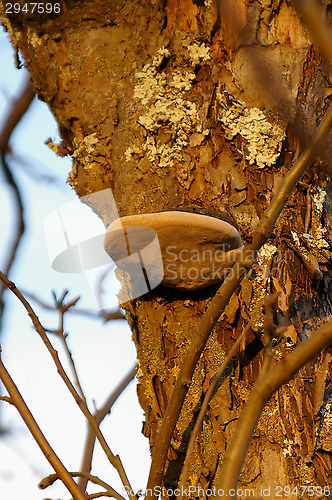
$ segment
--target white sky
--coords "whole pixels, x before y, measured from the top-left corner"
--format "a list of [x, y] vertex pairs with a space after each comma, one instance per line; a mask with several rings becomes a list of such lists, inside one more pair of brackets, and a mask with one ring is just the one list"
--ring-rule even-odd
[[[80, 305], [91, 308], [95, 305], [87, 279], [82, 275], [60, 274], [52, 270], [46, 247], [44, 232], [44, 219], [54, 210], [75, 199], [76, 195], [65, 182], [71, 163], [70, 159], [59, 159], [43, 142], [50, 136], [56, 143], [59, 139], [56, 124], [45, 104], [35, 100], [11, 139], [11, 145], [16, 157], [24, 159], [29, 165], [23, 167], [22, 162], [10, 160], [23, 197], [27, 230], [10, 277], [23, 289], [35, 292], [45, 300], [51, 303], [51, 290], [55, 289], [59, 295], [65, 289], [70, 289], [70, 297], [82, 296]], [[5, 364], [48, 440], [69, 470], [79, 470], [86, 428], [84, 418], [56, 372], [49, 355], [38, 336], [31, 327], [30, 320], [17, 300], [7, 293], [4, 331], [1, 340]], [[111, 322], [105, 325], [88, 319], [68, 316], [66, 328], [70, 335], [69, 341], [91, 409], [94, 401], [100, 406], [113, 388], [135, 363], [135, 349], [128, 326], [124, 321]], [[38, 481], [53, 471], [28, 432], [15, 408], [0, 401], [0, 422], [10, 432], [0, 437], [0, 498], [7, 500], [40, 500], [46, 498], [69, 499], [70, 495], [64, 487], [57, 485], [42, 491], [37, 488]], [[145, 489], [150, 460], [147, 439], [141, 435], [143, 415], [137, 400], [135, 383], [131, 383], [101, 427], [113, 452], [120, 455], [134, 489]], [[17, 70], [13, 65], [14, 53], [4, 32], [0, 30], [0, 125], [25, 75], [24, 70]], [[3, 262], [11, 226], [13, 222], [10, 190], [0, 173], [0, 269]], [[121, 492], [121, 485], [114, 470], [97, 446], [93, 472]], [[44, 326], [50, 328], [57, 328], [57, 316], [46, 312], [33, 304]], [[56, 177], [57, 181], [50, 184], [36, 181], [31, 174], [31, 168]], [[107, 306], [115, 306], [116, 294], [107, 296]], [[52, 337], [60, 353], [61, 348]]]

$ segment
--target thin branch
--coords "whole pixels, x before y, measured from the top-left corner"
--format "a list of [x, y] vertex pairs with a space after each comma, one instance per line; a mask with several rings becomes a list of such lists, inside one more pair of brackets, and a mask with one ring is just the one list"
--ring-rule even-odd
[[30, 77], [28, 77], [21, 92], [16, 100], [12, 104], [11, 108], [4, 122], [4, 126], [2, 128], [0, 136], [0, 151], [4, 152], [4, 153], [8, 152], [9, 148], [8, 144], [13, 131], [23, 116], [29, 108], [33, 100], [35, 95]]
[[226, 493], [231, 489], [236, 487], [242, 467], [253, 433], [265, 404], [280, 387], [297, 373], [300, 369], [304, 365], [314, 358], [325, 348], [332, 342], [332, 321], [330, 321], [318, 330], [307, 340], [283, 358], [267, 373], [259, 377], [250, 393], [247, 401], [242, 411], [233, 434], [231, 441], [227, 449], [223, 464], [218, 477], [216, 485], [217, 490], [223, 489]]
[[8, 403], [14, 405], [14, 404], [11, 398], [7, 396], [0, 396], [0, 401], [3, 401]]
[[191, 342], [185, 354], [180, 370], [155, 442], [147, 488], [150, 498], [156, 498], [155, 488], [161, 484], [169, 445], [177, 422], [197, 363], [213, 328], [228, 302], [244, 276], [253, 264], [258, 250], [267, 240], [273, 227], [295, 186], [323, 148], [332, 126], [332, 105], [330, 105], [311, 142], [284, 178], [269, 206], [263, 215], [254, 232], [252, 243], [245, 246], [241, 255], [211, 301], [196, 330], [193, 334]]
[[17, 207], [17, 234], [13, 242], [12, 247], [9, 254], [9, 259], [5, 267], [6, 272], [10, 272], [9, 271], [14, 260], [16, 251], [18, 247], [20, 239], [24, 232], [24, 217], [23, 219], [24, 211], [23, 204], [20, 192], [15, 180], [8, 165], [6, 160], [5, 153], [0, 150], [0, 156], [3, 169], [7, 183], [12, 187], [14, 194]]
[[214, 395], [222, 377], [231, 360], [236, 353], [241, 343], [251, 329], [251, 321], [244, 329], [232, 346], [227, 356], [216, 373], [213, 377], [206, 393], [200, 410], [193, 430], [191, 434], [181, 475], [181, 479], [179, 483], [178, 487], [182, 493], [180, 495], [179, 500], [182, 500], [185, 489], [185, 485], [187, 480], [190, 467], [190, 462], [196, 438], [201, 428], [209, 403]]
[[[112, 320], [119, 320], [117, 319], [125, 320], [124, 316], [119, 308], [112, 311], [103, 310], [98, 313], [93, 310], [80, 308], [76, 307], [76, 308], [70, 310], [70, 314], [79, 315], [94, 319], [102, 319], [106, 322]], [[26, 290], [22, 290], [22, 294], [26, 297], [42, 307], [43, 309], [51, 311], [56, 311], [54, 305], [48, 303], [33, 293]]]
[[[2, 165], [6, 180], [13, 190], [16, 207], [16, 226], [13, 239], [8, 252], [8, 259], [4, 267], [5, 274], [8, 275], [14, 262], [19, 245], [25, 229], [24, 218], [24, 209], [20, 191], [8, 165], [6, 160], [4, 151], [0, 149], [0, 160]], [[3, 296], [5, 288], [2, 284], [0, 287], [0, 332], [1, 330], [4, 307]]]
[[62, 180], [57, 176], [47, 172], [47, 166], [41, 162], [39, 158], [35, 157], [24, 151], [24, 153], [20, 153], [16, 150], [10, 152], [10, 157], [15, 163], [18, 169], [28, 175], [30, 179], [32, 179], [40, 183], [44, 183], [53, 187], [63, 187]]
[[10, 281], [0, 270], [0, 279], [12, 292], [20, 301], [26, 310], [31, 320], [36, 331], [40, 336], [49, 352], [56, 366], [58, 372], [81, 410], [93, 428], [99, 442], [110, 463], [114, 466], [118, 473], [123, 484], [127, 489], [130, 500], [136, 500], [136, 497], [132, 493], [132, 489], [120, 458], [118, 455], [114, 455], [108, 445], [94, 417], [89, 410], [87, 406], [78, 393], [66, 373], [61, 363], [57, 352], [53, 347], [43, 327], [31, 306], [23, 296], [12, 281]]
[[75, 500], [86, 500], [87, 496], [82, 492], [47, 441], [22, 397], [14, 382], [10, 376], [3, 363], [0, 354], [0, 377], [9, 394], [13, 404], [14, 404], [35, 440], [46, 458], [57, 473]]
[[[67, 342], [67, 334], [65, 333], [64, 322], [64, 316], [69, 311], [77, 304], [79, 297], [66, 304], [65, 304], [64, 300], [68, 293], [66, 289], [58, 300], [54, 291], [53, 294], [56, 308], [60, 314], [60, 322], [58, 330], [55, 332], [60, 338], [64, 346], [65, 351], [69, 360], [79, 393], [86, 404], [86, 398], [82, 386], [80, 382], [75, 363]], [[90, 424], [83, 457], [81, 470], [85, 472], [80, 478], [78, 483], [82, 491], [86, 491], [88, 480], [85, 474], [90, 472], [92, 467], [92, 460], [96, 438], [96, 434]], [[117, 388], [113, 391], [100, 410], [97, 411], [94, 415], [98, 425], [99, 425], [108, 413], [110, 413], [112, 406], [120, 395], [134, 378], [136, 374], [136, 366], [134, 366]]]
[[[123, 496], [121, 495], [107, 483], [102, 480], [96, 476], [89, 474], [85, 472], [68, 472], [73, 477], [84, 477], [89, 481], [93, 483], [103, 487], [107, 492], [112, 494], [111, 496], [119, 500], [125, 500]], [[45, 489], [50, 486], [54, 484], [57, 480], [62, 479], [56, 474], [51, 474], [43, 479], [38, 485], [40, 489]]]
[[[102, 407], [93, 414], [98, 425], [99, 426], [108, 413], [110, 413], [111, 409], [119, 397], [135, 377], [136, 375], [136, 367], [135, 365], [109, 396]], [[96, 438], [96, 434], [90, 424], [88, 427], [88, 433], [85, 444], [81, 468], [82, 476], [78, 483], [82, 491], [86, 491], [87, 483], [86, 477], [82, 474], [90, 473], [92, 466], [92, 460]]]
[[[225, 359], [212, 379], [206, 393], [192, 433], [191, 433], [184, 464], [181, 475], [181, 480], [178, 487], [182, 493], [180, 495], [180, 500], [184, 497], [182, 494], [185, 490], [185, 485], [187, 480], [190, 467], [190, 461], [196, 438], [201, 428], [209, 403], [215, 394], [222, 378], [231, 360], [235, 355], [242, 341], [248, 334], [251, 327], [252, 321], [251, 319], [240, 335], [234, 343]], [[266, 298], [265, 303], [264, 340], [266, 336], [267, 338], [265, 341], [266, 347], [270, 347], [272, 340], [272, 332], [269, 331], [272, 327], [271, 322], [273, 321], [272, 312], [272, 305], [277, 299], [280, 293], [276, 293]], [[252, 317], [255, 317], [256, 311], [253, 310]], [[267, 327], [268, 325], [269, 332], [267, 332]]]
[[[17, 211], [16, 220], [16, 227], [13, 240], [8, 252], [8, 260], [4, 267], [5, 274], [8, 275], [13, 264], [19, 244], [24, 232], [24, 210], [20, 192], [6, 159], [6, 155], [9, 151], [9, 140], [16, 126], [20, 121], [22, 117], [28, 109], [35, 95], [30, 77], [28, 77], [21, 92], [18, 97], [13, 103], [4, 123], [0, 133], [0, 161], [2, 165], [6, 182], [10, 185], [13, 191]], [[1, 330], [4, 307], [3, 296], [5, 288], [1, 285], [0, 290], [0, 330]]]
[[74, 361], [72, 353], [68, 345], [67, 340], [67, 334], [63, 332], [63, 335], [59, 334], [62, 343], [72, 370], [72, 371], [77, 389], [83, 401], [87, 404], [86, 398], [80, 381], [76, 367], [75, 361]]
[[115, 498], [112, 491], [103, 491], [105, 492], [101, 492], [93, 493], [87, 496], [87, 497], [89, 500], [92, 499], [106, 497], [113, 497]]
[[55, 304], [56, 309], [58, 310], [60, 315], [59, 326], [58, 330], [55, 333], [59, 336], [62, 343], [72, 370], [72, 371], [78, 391], [85, 404], [87, 404], [86, 398], [80, 381], [72, 353], [68, 345], [67, 340], [68, 335], [65, 333], [64, 324], [65, 313], [77, 304], [79, 297], [78, 297], [67, 304], [64, 303], [64, 300], [68, 293], [68, 290], [65, 290], [59, 299], [58, 299], [54, 291], [53, 293]]
[[113, 271], [113, 265], [110, 269], [110, 267], [99, 276], [97, 283], [97, 297], [99, 309], [102, 311], [104, 309], [103, 304], [103, 296], [105, 292], [103, 284], [104, 284], [104, 280], [106, 279], [109, 274], [112, 269]]

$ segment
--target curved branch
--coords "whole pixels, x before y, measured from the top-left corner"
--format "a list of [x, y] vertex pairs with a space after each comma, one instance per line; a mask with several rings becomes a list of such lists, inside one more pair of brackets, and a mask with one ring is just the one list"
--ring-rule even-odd
[[[222, 363], [220, 367], [212, 379], [208, 389], [206, 393], [201, 407], [193, 430], [191, 434], [182, 471], [182, 476], [178, 486], [180, 492], [184, 492], [190, 466], [190, 462], [196, 438], [201, 428], [209, 404], [217, 388], [219, 382], [232, 358], [236, 353], [242, 341], [250, 331], [251, 321], [244, 329], [232, 346], [227, 356]], [[183, 494], [180, 495], [180, 500], [183, 498]]]
[[155, 493], [156, 489], [161, 483], [167, 455], [167, 451], [186, 395], [197, 363], [212, 330], [232, 295], [237, 288], [243, 277], [254, 262], [257, 252], [267, 240], [273, 227], [295, 186], [323, 148], [332, 127], [332, 105], [330, 105], [319, 126], [311, 142], [294, 165], [285, 176], [269, 206], [263, 215], [253, 235], [252, 243], [244, 247], [242, 254], [236, 262], [230, 272], [212, 300], [192, 337], [191, 343], [186, 352], [173, 390], [155, 442], [147, 488], [149, 497], [153, 499], [157, 497]]
[[[119, 397], [136, 375], [136, 367], [135, 365], [109, 396], [102, 407], [94, 414], [97, 424], [100, 425], [103, 420], [110, 412], [112, 407]], [[88, 480], [85, 474], [90, 473], [92, 466], [92, 458], [96, 439], [96, 435], [91, 425], [88, 426], [88, 433], [84, 449], [84, 453], [81, 466], [82, 474], [78, 483], [83, 492], [86, 490]]]
[[4, 125], [1, 131], [0, 138], [0, 150], [5, 153], [10, 149], [8, 144], [13, 131], [19, 122], [30, 106], [35, 96], [31, 79], [28, 77], [21, 92], [18, 97], [14, 101], [10, 110], [5, 120], [4, 121]]
[[108, 497], [113, 497], [115, 498], [112, 491], [106, 491], [102, 492], [99, 492], [90, 494], [87, 498], [90, 500], [97, 498]]
[[58, 329], [54, 332], [60, 339], [63, 346], [69, 362], [76, 385], [77, 390], [85, 404], [87, 404], [86, 398], [84, 392], [78, 373], [75, 362], [67, 341], [68, 335], [65, 331], [65, 314], [70, 310], [75, 307], [80, 297], [78, 297], [67, 303], [63, 302], [68, 294], [68, 290], [64, 290], [59, 299], [56, 294], [53, 290], [53, 298], [55, 303], [55, 307], [59, 314], [59, 325]]
[[[84, 477], [86, 480], [103, 487], [110, 495], [117, 500], [124, 500], [124, 497], [115, 490], [107, 483], [103, 481], [98, 477], [85, 472], [68, 472], [73, 477]], [[54, 484], [57, 480], [62, 479], [56, 474], [51, 474], [43, 479], [38, 485], [40, 489], [45, 489], [50, 486]]]
[[0, 355], [0, 377], [10, 396], [10, 399], [17, 409], [44, 455], [57, 473], [75, 500], [86, 500], [87, 496], [80, 489], [51, 447], [43, 434], [13, 381], [3, 363]]
[[0, 401], [3, 401], [8, 403], [14, 405], [14, 404], [11, 398], [7, 396], [0, 396]]
[[[16, 256], [16, 253], [25, 229], [24, 220], [24, 209], [20, 191], [16, 182], [7, 163], [3, 150], [0, 150], [0, 158], [5, 176], [7, 182], [12, 188], [14, 195], [15, 203], [17, 208], [16, 223], [16, 228], [14, 238], [8, 253], [8, 260], [4, 267], [4, 271], [7, 276], [10, 271]], [[4, 307], [3, 296], [5, 288], [2, 284], [0, 287], [0, 329], [1, 331], [3, 313]]]
[[92, 415], [87, 406], [78, 393], [70, 380], [61, 363], [57, 352], [51, 343], [45, 331], [33, 309], [29, 303], [20, 292], [12, 281], [10, 281], [0, 270], [0, 279], [6, 287], [8, 287], [12, 292], [20, 301], [26, 310], [31, 320], [36, 331], [42, 339], [52, 358], [56, 366], [58, 372], [82, 412], [87, 419], [94, 431], [101, 446], [109, 461], [117, 471], [124, 487], [127, 489], [130, 500], [137, 500], [130, 485], [128, 478], [120, 458], [118, 455], [114, 455], [109, 446], [96, 421], [95, 417]]
[[[4, 273], [8, 275], [14, 261], [19, 244], [24, 232], [24, 210], [20, 192], [17, 184], [8, 165], [6, 158], [6, 154], [9, 150], [8, 144], [12, 133], [16, 126], [20, 121], [22, 117], [28, 109], [35, 95], [29, 76], [19, 97], [14, 102], [10, 110], [0, 133], [0, 157], [6, 182], [10, 185], [13, 191], [17, 213], [16, 229], [13, 241], [8, 253], [8, 260], [4, 267]], [[4, 307], [3, 298], [3, 294], [5, 289], [2, 285], [0, 288], [0, 331], [1, 329], [2, 319]]]
[[[70, 314], [83, 316], [94, 319], [102, 319], [105, 323], [109, 321], [116, 320], [125, 320], [125, 318], [120, 309], [120, 308], [112, 310], [104, 310], [97, 312], [91, 309], [85, 309], [77, 307], [70, 309]], [[35, 294], [25, 289], [21, 290], [23, 295], [37, 304], [46, 310], [52, 311], [56, 311], [56, 308], [51, 304], [46, 301]]]
[[236, 487], [242, 467], [253, 433], [265, 404], [280, 387], [287, 381], [295, 375], [300, 368], [316, 356], [326, 347], [332, 342], [332, 321], [330, 321], [314, 333], [311, 337], [282, 359], [267, 373], [259, 377], [250, 393], [247, 401], [241, 413], [225, 456], [224, 461], [217, 480], [216, 486], [216, 490], [224, 490], [225, 494], [222, 498], [228, 497], [227, 492], [231, 489]]

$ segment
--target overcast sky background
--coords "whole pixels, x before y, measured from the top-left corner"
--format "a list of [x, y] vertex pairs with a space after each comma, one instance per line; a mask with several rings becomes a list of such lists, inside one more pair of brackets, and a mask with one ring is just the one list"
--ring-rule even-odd
[[[44, 143], [49, 136], [55, 142], [59, 142], [56, 124], [47, 106], [35, 99], [30, 109], [9, 141], [14, 153], [9, 162], [21, 191], [25, 209], [26, 231], [10, 276], [19, 288], [33, 292], [51, 304], [51, 289], [60, 294], [65, 289], [69, 289], [71, 298], [81, 295], [80, 307], [94, 308], [95, 304], [88, 281], [84, 275], [61, 274], [52, 270], [46, 247], [44, 229], [45, 218], [54, 210], [78, 198], [66, 182], [72, 160], [58, 158]], [[79, 470], [86, 431], [85, 419], [58, 375], [49, 355], [37, 334], [31, 327], [30, 319], [16, 298], [5, 293], [6, 308], [1, 339], [2, 355], [7, 368], [49, 442], [69, 470]], [[100, 407], [111, 391], [134, 364], [136, 355], [129, 328], [125, 321], [110, 322], [105, 325], [97, 321], [67, 315], [66, 329], [69, 333], [69, 342], [91, 410], [94, 402]], [[38, 481], [53, 471], [28, 432], [15, 408], [0, 401], [0, 424], [8, 430], [0, 439], [0, 499], [15, 500], [21, 497], [27, 500], [40, 500], [46, 498], [67, 499], [71, 496], [63, 486], [57, 485], [42, 491], [37, 488]], [[136, 383], [132, 383], [116, 404], [102, 426], [102, 430], [113, 452], [120, 455], [134, 489], [145, 489], [150, 459], [147, 439], [141, 435], [143, 413], [137, 400]], [[0, 34], [0, 126], [26, 75], [26, 70], [17, 70], [14, 65], [14, 51], [9, 43], [7, 34], [1, 29]], [[11, 191], [0, 170], [0, 270], [3, 263], [14, 220]], [[116, 473], [97, 445], [93, 472], [121, 492], [122, 487]], [[57, 314], [48, 312], [31, 302], [44, 327], [58, 328]], [[107, 307], [112, 307], [117, 303], [114, 292], [106, 297]], [[42, 173], [53, 177], [53, 182], [41, 182]], [[59, 342], [53, 335], [51, 339], [62, 355]], [[89, 492], [102, 490], [91, 486]], [[67, 367], [64, 355], [62, 356], [63, 364]]]

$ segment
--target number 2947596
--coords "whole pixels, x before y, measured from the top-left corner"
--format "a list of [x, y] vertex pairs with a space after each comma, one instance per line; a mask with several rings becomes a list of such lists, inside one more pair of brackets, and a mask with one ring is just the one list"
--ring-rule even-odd
[[36, 13], [41, 14], [54, 14], [52, 13], [59, 14], [61, 10], [60, 3], [53, 3], [49, 2], [47, 3], [41, 2], [35, 3], [29, 2], [22, 4], [15, 2], [9, 2], [5, 4], [5, 14], [17, 14], [21, 13], [28, 14], [32, 14]]

